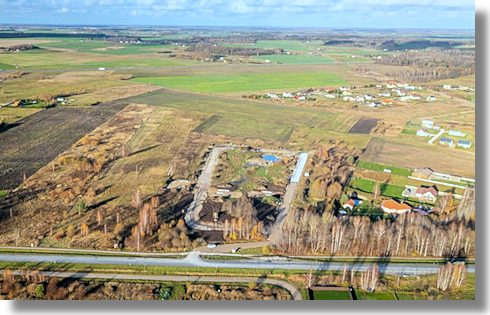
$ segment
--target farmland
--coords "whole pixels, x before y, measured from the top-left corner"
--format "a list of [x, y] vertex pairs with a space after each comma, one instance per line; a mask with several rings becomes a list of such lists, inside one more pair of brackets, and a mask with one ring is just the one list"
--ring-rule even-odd
[[137, 82], [153, 84], [164, 87], [204, 93], [217, 93], [244, 92], [286, 89], [292, 89], [313, 87], [327, 85], [340, 86], [347, 82], [336, 74], [320, 72], [296, 73], [286, 73], [276, 72], [274, 73], [252, 74], [218, 75], [180, 76], [137, 78], [133, 80]]
[[267, 61], [275, 63], [286, 64], [327, 64], [335, 62], [330, 58], [325, 56], [301, 55], [265, 55], [254, 58], [262, 61]]
[[331, 118], [335, 117], [344, 118], [341, 114], [310, 110], [306, 110], [299, 108], [278, 105], [257, 103], [252, 101], [202, 95], [164, 90], [125, 100], [124, 102], [142, 103], [199, 112], [215, 116], [211, 121], [205, 122], [203, 126], [199, 127], [199, 131], [217, 135], [221, 134], [235, 137], [260, 139], [287, 142], [296, 128], [322, 129], [326, 131], [337, 130], [341, 132], [346, 130], [348, 126], [339, 125], [337, 120]]
[[[0, 30], [0, 111], [0, 245], [70, 249], [103, 250], [107, 257], [121, 251], [185, 255], [197, 262], [268, 259], [265, 264], [318, 260], [367, 263], [370, 269], [352, 272], [327, 269], [308, 275], [304, 271], [268, 272], [266, 276], [276, 276], [298, 286], [304, 298], [319, 300], [383, 300], [471, 298], [472, 274], [465, 274], [461, 262], [472, 262], [475, 254], [475, 208], [474, 200], [476, 148], [474, 80], [471, 70], [471, 48], [425, 49], [418, 51], [392, 51], [388, 44], [397, 47], [422, 35], [392, 32], [367, 30], [348, 31], [299, 29], [145, 28], [119, 27], [71, 28]], [[420, 270], [437, 270], [426, 261], [439, 263], [449, 271], [438, 276], [387, 276], [383, 267], [404, 259], [409, 266], [424, 262]], [[416, 134], [423, 128], [433, 137], [441, 128], [443, 138], [452, 130], [460, 131], [458, 138], [472, 141], [472, 148], [447, 147]], [[134, 272], [200, 272], [240, 274], [240, 269], [208, 269], [197, 267], [123, 267]], [[205, 290], [217, 296], [217, 286], [190, 286], [194, 295]], [[474, 47], [472, 36], [453, 39], [462, 47]], [[249, 291], [264, 297], [262, 287], [251, 281]], [[451, 273], [453, 283], [447, 288], [439, 278]], [[231, 252], [265, 257], [226, 256]], [[440, 63], [423, 63], [422, 59], [435, 57]], [[422, 126], [429, 119], [439, 128]]]
[[58, 108], [41, 111], [36, 114], [23, 119], [20, 125], [0, 133], [0, 141], [2, 148], [0, 155], [0, 188], [5, 189], [14, 188], [22, 182], [24, 173], [28, 176], [32, 175], [39, 169], [68, 148], [84, 135], [108, 119], [123, 107], [117, 105], [108, 105], [103, 107], [83, 108]]

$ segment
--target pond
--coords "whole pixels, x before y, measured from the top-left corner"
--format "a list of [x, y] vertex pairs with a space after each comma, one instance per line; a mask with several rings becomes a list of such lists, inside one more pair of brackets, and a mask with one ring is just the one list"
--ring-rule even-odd
[[274, 163], [275, 162], [279, 161], [281, 159], [276, 156], [271, 154], [264, 154], [262, 157], [265, 161]]

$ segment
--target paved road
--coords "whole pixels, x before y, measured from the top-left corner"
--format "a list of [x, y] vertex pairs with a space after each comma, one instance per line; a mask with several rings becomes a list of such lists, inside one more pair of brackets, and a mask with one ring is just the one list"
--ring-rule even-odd
[[[270, 241], [264, 241], [260, 242], [252, 242], [240, 243], [228, 244], [220, 245], [217, 247], [212, 249], [208, 248], [205, 246], [195, 248], [195, 252], [196, 251], [204, 253], [223, 253], [223, 254], [227, 253], [231, 253], [233, 249], [239, 248], [240, 249], [259, 248], [265, 246], [270, 245]], [[236, 255], [241, 256], [239, 253], [237, 254], [231, 254], [229, 255], [238, 256]], [[249, 256], [248, 254], [247, 256], [243, 256], [245, 257]]]
[[[103, 264], [143, 266], [191, 267], [223, 268], [244, 269], [275, 269], [298, 270], [318, 270], [341, 271], [345, 269], [356, 271], [364, 271], [373, 265], [372, 263], [354, 262], [349, 263], [337, 262], [320, 262], [277, 260], [271, 258], [236, 260], [205, 260], [200, 257], [200, 252], [195, 251], [188, 254], [185, 259], [145, 257], [95, 256], [69, 255], [29, 254], [0, 254], [0, 261], [9, 262], [60, 263]], [[378, 266], [381, 273], [397, 275], [420, 275], [437, 273], [440, 265], [434, 264], [410, 263], [379, 263]], [[475, 272], [475, 266], [470, 264], [467, 268], [467, 272]]]
[[[92, 273], [70, 272], [44, 271], [40, 271], [39, 274], [50, 277], [85, 279], [99, 279], [122, 280], [139, 280], [162, 281], [185, 282], [202, 282], [207, 283], [211, 282], [216, 283], [246, 283], [253, 282], [262, 284], [263, 283], [281, 287], [289, 291], [294, 300], [303, 300], [300, 291], [293, 285], [285, 281], [273, 279], [269, 279], [260, 277], [229, 277], [207, 276], [173, 276], [151, 275], [120, 274], [106, 273]], [[23, 274], [18, 271], [14, 271], [13, 274]]]
[[441, 136], [444, 134], [445, 130], [443, 129], [441, 129], [437, 134], [428, 141], [428, 144], [433, 144], [434, 142], [435, 141]]
[[204, 203], [207, 197], [207, 192], [210, 187], [214, 168], [215, 168], [219, 161], [219, 157], [221, 153], [234, 147], [232, 146], [215, 146], [212, 150], [206, 161], [201, 174], [198, 179], [195, 189], [194, 198], [186, 213], [184, 218], [186, 223], [190, 228], [200, 230], [214, 230], [219, 228], [213, 225], [205, 224], [199, 221], [199, 215], [202, 209]]

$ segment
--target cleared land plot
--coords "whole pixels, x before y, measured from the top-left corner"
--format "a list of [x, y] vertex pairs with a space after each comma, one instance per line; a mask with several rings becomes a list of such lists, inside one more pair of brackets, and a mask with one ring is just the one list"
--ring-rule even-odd
[[5, 189], [15, 188], [22, 182], [24, 173], [29, 176], [48, 163], [59, 154], [63, 152], [84, 135], [106, 121], [121, 109], [123, 105], [107, 104], [102, 106], [79, 108], [56, 108], [44, 110], [19, 122], [19, 125], [0, 133], [0, 177], [0, 188]]
[[137, 103], [162, 106], [200, 112], [212, 116], [195, 130], [205, 133], [243, 138], [249, 138], [287, 142], [296, 128], [320, 129], [324, 132], [335, 130], [339, 132], [345, 132], [349, 126], [338, 125], [336, 121], [345, 118], [339, 113], [334, 113], [311, 109], [305, 109], [294, 107], [272, 104], [259, 103], [251, 101], [231, 98], [200, 95], [166, 90], [162, 90], [120, 101], [126, 103]]
[[371, 162], [402, 166], [408, 168], [418, 168], [431, 167], [434, 171], [474, 178], [475, 174], [475, 156], [469, 152], [465, 152], [460, 150], [455, 150], [438, 146], [429, 146], [425, 144], [418, 145], [394, 142], [397, 139], [387, 139], [373, 138], [369, 143], [363, 155], [363, 160]]
[[339, 74], [324, 72], [299, 72], [295, 73], [287, 72], [275, 72], [273, 73], [241, 73], [222, 75], [218, 74], [206, 75], [180, 75], [161, 77], [144, 77], [133, 79], [137, 82], [153, 84], [164, 87], [203, 93], [222, 93], [245, 92], [261, 91], [283, 89], [293, 89], [326, 86], [339, 86], [347, 83]]
[[104, 177], [96, 182], [95, 187], [110, 187], [97, 197], [99, 201], [110, 199], [112, 204], [130, 204], [132, 195], [127, 192], [134, 192], [139, 188], [143, 195], [148, 195], [158, 190], [168, 178], [168, 171], [174, 158], [185, 144], [188, 137], [193, 128], [198, 125], [203, 118], [203, 114], [161, 107], [140, 105], [140, 111], [148, 111], [147, 117], [134, 135], [125, 143], [126, 156], [116, 160], [105, 173]]
[[377, 125], [378, 119], [370, 118], [361, 118], [349, 131], [349, 133], [365, 134], [369, 134], [373, 128]]

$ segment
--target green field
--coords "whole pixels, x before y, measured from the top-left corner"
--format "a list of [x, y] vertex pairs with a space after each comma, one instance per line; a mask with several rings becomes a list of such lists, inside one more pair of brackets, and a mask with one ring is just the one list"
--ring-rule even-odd
[[263, 55], [253, 58], [255, 59], [263, 61], [269, 60], [270, 62], [284, 64], [329, 64], [335, 62], [330, 58], [325, 56], [309, 55]]
[[236, 44], [226, 44], [226, 46], [233, 47], [261, 48], [262, 49], [283, 49], [289, 51], [309, 51], [314, 50], [323, 46], [323, 41], [313, 41], [309, 42], [294, 40], [260, 40], [253, 44], [244, 43]]
[[313, 294], [313, 299], [316, 300], [351, 300], [351, 297], [349, 291], [345, 291], [327, 290], [312, 290]]
[[397, 300], [397, 299], [393, 292], [389, 291], [379, 291], [371, 292], [359, 290], [356, 290], [356, 292], [358, 299], [363, 300]]
[[147, 45], [123, 44], [115, 42], [77, 38], [64, 38], [62, 39], [49, 39], [53, 41], [49, 43], [36, 44], [37, 47], [52, 49], [59, 49], [70, 50], [87, 53], [109, 54], [114, 55], [121, 55], [140, 54], [155, 53], [171, 46], [165, 45]]
[[321, 136], [333, 131], [344, 133], [349, 127], [347, 118], [341, 113], [335, 113], [312, 109], [306, 109], [282, 105], [261, 103], [245, 100], [194, 94], [172, 91], [160, 91], [124, 100], [125, 102], [138, 103], [176, 108], [204, 113], [209, 115], [208, 119], [195, 129], [200, 132], [219, 135], [224, 135], [243, 138], [251, 138], [287, 142], [297, 129], [315, 131], [311, 134], [306, 134], [305, 138], [312, 136], [316, 138], [317, 133]]
[[409, 176], [413, 173], [412, 172], [409, 168], [396, 167], [388, 165], [381, 164], [364, 161], [360, 160], [357, 166], [360, 168], [376, 171], [381, 172], [383, 172], [385, 168], [391, 170], [391, 174], [403, 176]]
[[193, 64], [194, 62], [169, 58], [159, 55], [150, 55], [118, 56], [106, 54], [99, 54], [78, 52], [54, 51], [41, 49], [0, 55], [0, 68], [11, 69], [18, 65], [20, 69], [86, 69], [102, 67], [113, 68], [142, 67], [178, 66], [189, 64]]
[[240, 73], [228, 75], [195, 75], [177, 76], [155, 77], [142, 77], [134, 79], [135, 82], [147, 83], [169, 88], [205, 93], [255, 92], [253, 91], [282, 90], [326, 86], [338, 86], [347, 84], [347, 82], [337, 74], [324, 72], [299, 72], [295, 73], [287, 72], [277, 72], [273, 73]]
[[[367, 179], [361, 178], [356, 178], [351, 181], [350, 186], [354, 189], [369, 193], [373, 193], [374, 187], [375, 182]], [[403, 191], [404, 187], [389, 184], [379, 183], [380, 190], [382, 195], [387, 197], [400, 198]]]

